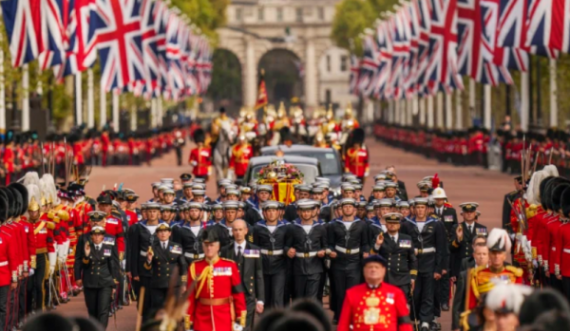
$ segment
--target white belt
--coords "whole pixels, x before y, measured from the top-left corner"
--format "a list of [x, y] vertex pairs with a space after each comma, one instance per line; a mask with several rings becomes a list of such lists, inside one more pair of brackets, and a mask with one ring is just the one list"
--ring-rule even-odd
[[272, 256], [276, 256], [283, 255], [283, 250], [268, 250], [262, 249], [260, 250], [261, 254]]
[[339, 246], [335, 246], [335, 250], [345, 254], [351, 255], [353, 254], [357, 254], [360, 252], [360, 248], [348, 249]]
[[317, 252], [309, 252], [305, 253], [295, 253], [296, 257], [302, 258], [306, 258], [315, 257], [317, 254]]
[[148, 252], [144, 251], [140, 251], [140, 255], [144, 257], [147, 257]]
[[7, 266], [8, 265], [8, 261], [3, 261], [5, 262], [0, 262], [0, 267]]
[[570, 249], [563, 249], [563, 252], [566, 253], [570, 254]]
[[436, 248], [434, 247], [429, 247], [431, 248], [419, 249], [415, 249], [416, 254], [421, 254], [434, 253], [436, 252]]
[[204, 254], [194, 254], [187, 252], [183, 254], [185, 255], [184, 256], [188, 258], [195, 259], [200, 259], [204, 257]]

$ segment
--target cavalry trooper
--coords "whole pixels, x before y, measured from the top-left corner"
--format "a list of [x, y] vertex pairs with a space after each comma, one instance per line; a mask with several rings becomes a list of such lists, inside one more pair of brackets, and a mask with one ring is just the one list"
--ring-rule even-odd
[[232, 225], [232, 232], [234, 236], [234, 242], [223, 248], [220, 255], [237, 263], [244, 288], [247, 309], [246, 330], [250, 330], [253, 325], [253, 318], [256, 312], [260, 315], [264, 310], [264, 302], [265, 298], [264, 293], [265, 288], [264, 283], [263, 270], [260, 251], [259, 247], [246, 241], [247, 231], [247, 224], [243, 219], [238, 219]]
[[84, 253], [79, 264], [80, 269], [74, 271], [81, 276], [77, 281], [78, 286], [83, 286], [85, 299], [89, 316], [97, 320], [106, 328], [108, 323], [111, 301], [117, 286], [120, 272], [120, 269], [117, 251], [113, 246], [109, 245], [104, 242], [105, 232], [105, 228], [96, 225], [90, 232], [90, 240], [84, 241], [84, 246], [79, 248]]
[[466, 305], [466, 309], [470, 310], [476, 307], [480, 298], [494, 287], [497, 280], [502, 283], [512, 283], [523, 284], [523, 270], [513, 266], [505, 266], [505, 262], [507, 255], [511, 248], [511, 241], [507, 231], [503, 229], [495, 228], [488, 234], [487, 245], [489, 249], [489, 261], [488, 266], [483, 265], [469, 270], [466, 284], [470, 285], [467, 291]]
[[417, 266], [417, 260], [414, 249], [412, 237], [406, 234], [400, 232], [400, 223], [404, 218], [402, 214], [398, 213], [389, 213], [383, 216], [386, 222], [387, 229], [387, 233], [378, 235], [374, 243], [374, 252], [381, 255], [387, 261], [387, 267], [386, 282], [400, 288], [404, 293], [410, 304], [412, 303], [411, 298], [411, 294], [413, 291], [418, 271]]
[[[224, 209], [224, 219], [218, 223], [213, 225], [209, 227], [216, 235], [219, 239], [221, 245], [224, 247], [228, 245], [233, 242], [232, 227], [233, 222], [237, 220], [237, 216], [239, 205], [239, 201], [227, 201], [223, 203]], [[247, 240], [251, 242], [253, 241], [253, 229], [248, 225], [248, 235]]]
[[147, 258], [145, 262], [144, 269], [152, 271], [152, 277], [149, 290], [150, 300], [150, 306], [153, 310], [162, 308], [165, 302], [169, 288], [169, 284], [172, 278], [176, 279], [177, 287], [182, 286], [181, 292], [185, 292], [185, 288], [187, 280], [186, 276], [188, 265], [183, 255], [183, 249], [180, 244], [170, 240], [171, 234], [171, 226], [167, 223], [160, 223], [156, 229], [157, 240], [154, 240], [147, 253]]
[[152, 277], [151, 271], [143, 267], [147, 260], [148, 251], [152, 244], [156, 239], [156, 230], [160, 224], [165, 222], [159, 219], [160, 213], [160, 204], [156, 203], [147, 203], [146, 206], [147, 219], [136, 224], [129, 230], [129, 250], [129, 262], [127, 265], [127, 272], [130, 272], [134, 282], [135, 290], [138, 300], [143, 300], [142, 310], [141, 314], [144, 320], [148, 319], [150, 307], [150, 294], [147, 292], [143, 298], [140, 297], [140, 289], [143, 287], [149, 290]]
[[462, 211], [463, 222], [455, 226], [452, 230], [452, 239], [450, 249], [453, 259], [453, 263], [451, 266], [451, 277], [457, 279], [461, 270], [461, 264], [463, 259], [471, 257], [473, 254], [474, 247], [472, 245], [473, 239], [480, 235], [486, 236], [488, 232], [487, 227], [476, 222], [476, 216], [478, 203], [472, 202], [467, 202], [459, 205]]
[[203, 210], [203, 204], [196, 202], [191, 202], [186, 205], [188, 210], [187, 217], [184, 222], [173, 227], [172, 228], [172, 241], [178, 243], [182, 246], [183, 251], [183, 255], [186, 260], [187, 265], [189, 265], [194, 261], [198, 259], [202, 259], [204, 256], [202, 249], [200, 240], [199, 240], [204, 227], [201, 222]]
[[316, 299], [317, 297], [323, 271], [323, 260], [325, 256], [327, 245], [327, 233], [323, 224], [314, 221], [313, 214], [315, 206], [314, 201], [307, 199], [303, 199], [296, 202], [299, 217], [293, 223], [290, 228], [287, 237], [287, 242], [285, 246], [289, 248], [286, 255], [293, 260], [293, 266], [294, 298], [309, 298]]
[[263, 219], [261, 208], [262, 204], [270, 199], [273, 191], [273, 187], [269, 185], [258, 185], [256, 192], [256, 198], [258, 199], [252, 200], [248, 200], [249, 207], [245, 216], [247, 223], [251, 225], [255, 225], [259, 220]]
[[360, 283], [361, 279], [361, 273], [360, 266], [362, 256], [367, 257], [369, 253], [369, 248], [368, 227], [367, 223], [356, 217], [356, 200], [351, 198], [345, 198], [340, 201], [343, 217], [328, 224], [327, 228], [328, 238], [328, 250], [331, 261], [331, 270], [333, 290], [336, 306], [331, 308], [335, 312], [334, 321], [339, 319], [346, 290]]
[[259, 247], [262, 258], [263, 266], [265, 292], [265, 301], [266, 307], [270, 308], [283, 307], [285, 294], [284, 290], [286, 282], [287, 261], [285, 255], [286, 247], [286, 238], [289, 227], [286, 221], [279, 220], [279, 203], [276, 201], [267, 201], [263, 205], [264, 220], [259, 221], [254, 227], [254, 243]]
[[417, 317], [421, 323], [420, 326], [420, 331], [428, 331], [434, 318], [434, 292], [436, 281], [440, 279], [448, 253], [447, 237], [443, 223], [434, 218], [428, 217], [427, 210], [428, 199], [424, 198], [416, 198], [414, 201], [415, 216], [407, 219], [402, 223], [400, 233], [406, 234], [412, 237], [414, 248], [416, 250], [418, 259], [418, 274], [414, 288], [413, 299], [416, 309]]

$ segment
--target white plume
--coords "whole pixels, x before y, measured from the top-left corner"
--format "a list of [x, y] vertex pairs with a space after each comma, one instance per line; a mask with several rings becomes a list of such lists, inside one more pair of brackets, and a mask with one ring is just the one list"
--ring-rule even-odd
[[521, 306], [527, 296], [531, 294], [533, 290], [531, 287], [525, 285], [515, 284], [499, 284], [488, 292], [485, 303], [488, 309], [495, 311], [503, 309], [518, 314]]
[[536, 171], [532, 176], [528, 187], [524, 197], [528, 202], [529, 204], [533, 204], [537, 205], [540, 204], [539, 188], [541, 183], [543, 179], [547, 177], [547, 173], [543, 170], [539, 171]]
[[495, 229], [492, 229], [488, 236], [487, 241], [487, 247], [491, 248], [495, 246], [499, 243], [499, 247], [503, 248], [508, 252], [510, 252], [512, 244], [509, 236], [507, 231], [503, 229], [497, 228], [493, 228]]

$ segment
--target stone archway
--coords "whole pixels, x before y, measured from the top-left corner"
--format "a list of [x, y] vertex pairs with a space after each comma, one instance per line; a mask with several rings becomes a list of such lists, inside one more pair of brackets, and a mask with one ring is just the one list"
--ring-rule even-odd
[[238, 57], [234, 52], [223, 48], [217, 48], [212, 56], [213, 68], [212, 81], [208, 91], [208, 95], [214, 102], [215, 109], [224, 106], [231, 116], [236, 116], [243, 104], [242, 79], [242, 66]]
[[283, 101], [287, 107], [291, 104], [294, 98], [300, 101], [304, 94], [303, 83], [303, 78], [300, 73], [303, 66], [301, 59], [296, 54], [289, 50], [282, 48], [268, 50], [260, 59], [258, 65], [258, 72], [265, 71], [265, 79], [269, 103], [276, 105]]

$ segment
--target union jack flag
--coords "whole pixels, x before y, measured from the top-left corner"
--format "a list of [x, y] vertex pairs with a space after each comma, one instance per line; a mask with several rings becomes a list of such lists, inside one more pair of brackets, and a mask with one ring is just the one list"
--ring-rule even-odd
[[69, 10], [74, 0], [47, 0], [42, 2], [41, 12], [42, 18], [41, 24], [42, 26], [42, 39], [46, 44], [46, 48], [39, 56], [39, 61], [40, 69], [44, 70], [50, 67], [61, 64], [65, 56], [65, 47], [67, 43], [67, 37], [66, 32], [69, 19]]
[[160, 47], [165, 48], [166, 38], [165, 33], [160, 33], [160, 26], [162, 22], [162, 16], [167, 8], [161, 1], [144, 0], [142, 6], [142, 19], [141, 23], [142, 33], [142, 44], [145, 73], [145, 82], [143, 94], [146, 98], [157, 97], [162, 91], [162, 83], [159, 51]]
[[376, 30], [376, 36], [375, 41], [377, 49], [378, 49], [376, 70], [375, 70], [371, 86], [373, 94], [376, 98], [385, 99], [392, 97], [389, 92], [390, 89], [388, 85], [390, 82], [393, 56], [392, 55], [392, 37], [389, 30], [389, 23], [385, 21], [377, 25]]
[[415, 91], [420, 95], [424, 94], [426, 90], [425, 82], [427, 81], [426, 74], [429, 63], [429, 60], [431, 56], [430, 51], [430, 39], [429, 37], [431, 29], [431, 18], [430, 14], [432, 9], [431, 0], [419, 0], [412, 2], [418, 18], [418, 43], [417, 60], [415, 72]]
[[360, 68], [360, 60], [357, 56], [353, 55], [351, 55], [350, 80], [349, 78], [350, 93], [354, 95], [358, 95], [359, 92], [357, 88], [358, 87]]
[[532, 53], [545, 56], [552, 58], [557, 58], [559, 54], [559, 50], [563, 49], [565, 27], [565, 20], [568, 19], [568, 12], [569, 0], [530, 0], [528, 12], [528, 26], [526, 43], [526, 47], [530, 48]]
[[93, 18], [92, 24], [96, 29], [96, 40], [101, 66], [101, 77], [104, 87], [107, 92], [117, 88], [121, 89], [136, 84], [144, 83], [145, 73], [142, 45], [141, 12], [142, 0], [131, 0], [127, 1], [117, 0], [96, 0], [97, 10]]
[[496, 31], [496, 47], [493, 62], [497, 65], [501, 65], [507, 68], [522, 71], [526, 71], [528, 67], [528, 48], [526, 47], [527, 27], [526, 21], [528, 9], [527, 0], [500, 0], [499, 13], [499, 19]]
[[43, 35], [42, 30], [42, 0], [8, 0], [0, 2], [1, 7], [9, 43], [9, 48], [13, 67], [19, 67], [36, 59], [40, 54], [46, 50], [46, 41], [42, 39]]
[[182, 36], [181, 20], [175, 15], [170, 15], [168, 22], [166, 35], [167, 39], [166, 55], [168, 66], [168, 78], [169, 94], [166, 96], [175, 100], [184, 92], [185, 86], [185, 73], [183, 72], [181, 48]]
[[378, 70], [379, 62], [379, 50], [376, 43], [372, 35], [366, 35], [364, 39], [363, 52], [363, 56], [360, 75], [359, 88], [361, 94], [369, 97], [372, 93], [372, 88], [374, 88], [374, 84], [372, 84], [373, 78]]
[[392, 62], [389, 86], [390, 90], [386, 93], [393, 98], [402, 98], [404, 90], [403, 78], [410, 55], [410, 43], [411, 35], [409, 17], [408, 18], [406, 8], [402, 8], [393, 16], [389, 23], [392, 45]]
[[428, 65], [426, 75], [428, 90], [429, 94], [433, 94], [439, 90], [449, 92], [454, 88], [463, 89], [462, 80], [458, 73], [457, 58], [457, 0], [432, 0], [431, 21], [431, 29], [429, 39], [430, 44]]
[[[211, 79], [211, 74], [212, 66], [211, 62], [212, 58], [212, 54], [208, 40], [202, 37], [196, 36], [199, 41], [199, 52], [197, 65], [198, 73], [198, 78], [199, 94], [203, 95], [207, 90], [209, 86]], [[300, 69], [300, 74], [304, 73], [302, 65]]]
[[54, 75], [59, 82], [66, 76], [81, 72], [92, 66], [96, 58], [96, 48], [95, 27], [90, 27], [91, 17], [92, 12], [96, 9], [95, 0], [71, 0], [68, 5], [68, 22], [64, 36], [64, 42], [65, 54], [60, 65], [54, 66]]
[[459, 72], [460, 74], [469, 76], [479, 82], [496, 86], [500, 82], [513, 83], [507, 68], [497, 66], [493, 62], [495, 51], [495, 38], [496, 32], [495, 28], [498, 17], [498, 2], [493, 2], [493, 0], [458, 0], [458, 31], [459, 39], [458, 56]]
[[414, 0], [406, 6], [406, 13], [410, 31], [410, 47], [408, 60], [404, 68], [403, 81], [404, 89], [405, 87], [406, 98], [410, 98], [416, 94], [416, 89], [415, 82], [417, 79], [417, 72], [419, 47], [420, 29], [420, 19], [421, 19], [417, 4], [419, 0]]

